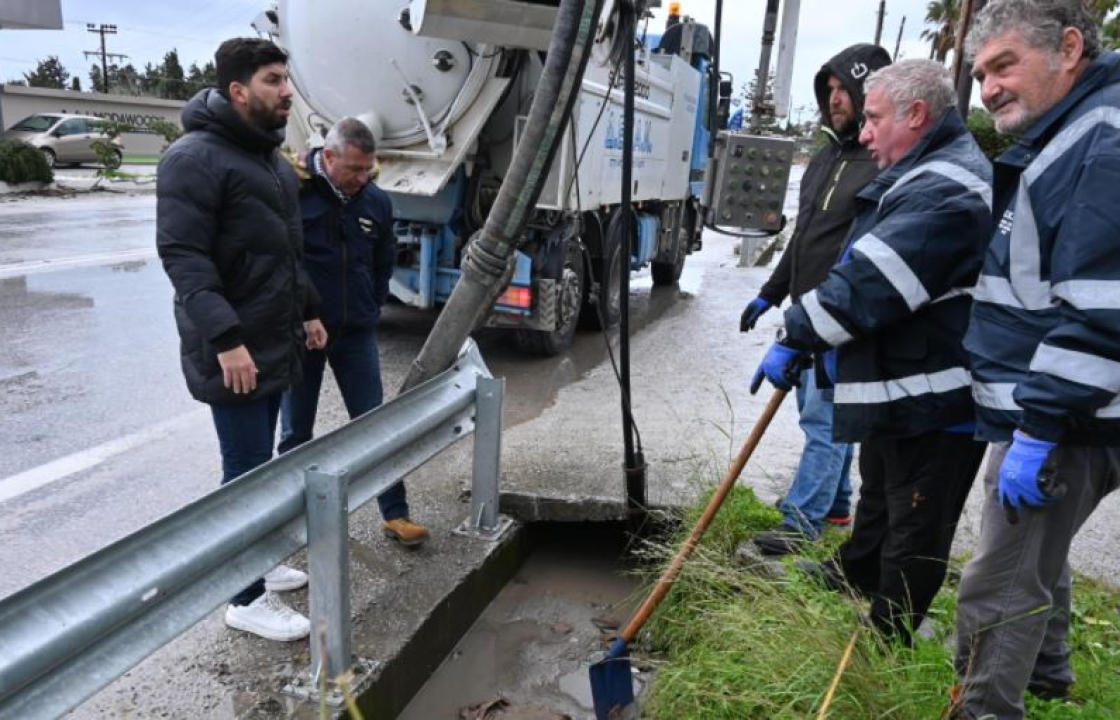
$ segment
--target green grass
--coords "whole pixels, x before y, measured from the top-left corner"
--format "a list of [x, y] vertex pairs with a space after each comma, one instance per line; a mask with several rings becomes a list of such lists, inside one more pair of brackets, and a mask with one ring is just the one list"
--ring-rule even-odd
[[158, 164], [160, 160], [160, 156], [134, 155], [125, 155], [122, 160], [122, 164], [138, 164], [154, 165]]
[[[749, 489], [736, 487], [675, 586], [635, 647], [648, 653], [657, 670], [642, 716], [659, 720], [727, 720], [816, 718], [851, 633], [859, 632], [856, 648], [828, 711], [831, 720], [881, 718], [925, 720], [938, 717], [946, 705], [948, 688], [955, 682], [952, 651], [947, 645], [955, 615], [955, 588], [944, 587], [929, 612], [935, 628], [934, 638], [918, 638], [913, 649], [884, 644], [874, 632], [860, 628], [859, 617], [866, 610], [853, 600], [824, 590], [789, 565], [786, 578], [776, 580], [737, 565], [731, 554], [738, 543], [781, 519], [774, 509], [759, 502]], [[1074, 696], [1085, 703], [1077, 706], [1028, 699], [1029, 718], [1120, 718], [1120, 592], [1079, 577], [1075, 584], [1071, 640], [1076, 677]], [[651, 568], [667, 561], [701, 509], [686, 510], [680, 532], [662, 546], [648, 546]], [[811, 552], [822, 558], [843, 540], [844, 533], [830, 532]]]

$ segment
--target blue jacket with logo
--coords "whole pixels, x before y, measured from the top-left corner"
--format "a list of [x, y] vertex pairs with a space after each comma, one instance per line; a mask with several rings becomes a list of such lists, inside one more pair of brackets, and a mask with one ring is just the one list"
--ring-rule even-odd
[[975, 302], [965, 347], [971, 353], [980, 437], [993, 441], [1007, 441], [1017, 426], [1035, 437], [1081, 445], [1120, 445], [1120, 158], [1120, 55], [1112, 53], [1099, 57], [1086, 70], [1068, 95], [1030, 128], [1020, 141], [997, 160], [994, 186], [996, 226], [974, 294]]
[[879, 437], [909, 437], [966, 423], [973, 419], [968, 360], [961, 343], [969, 320], [970, 301], [967, 291], [975, 282], [991, 227], [991, 167], [954, 108], [950, 109], [902, 159], [879, 175], [857, 195], [858, 209], [845, 252], [823, 282], [785, 312], [786, 344], [819, 352], [836, 351], [833, 433], [837, 441], [856, 442]]
[[[304, 240], [304, 261], [307, 272], [321, 298], [321, 317], [329, 332], [347, 328], [364, 328], [376, 325], [389, 292], [389, 281], [393, 271], [396, 249], [391, 202], [387, 194], [371, 181], [357, 195], [343, 202], [326, 178], [312, 169], [310, 179], [305, 182], [300, 195]], [[315, 152], [307, 161], [308, 168], [315, 168]]]

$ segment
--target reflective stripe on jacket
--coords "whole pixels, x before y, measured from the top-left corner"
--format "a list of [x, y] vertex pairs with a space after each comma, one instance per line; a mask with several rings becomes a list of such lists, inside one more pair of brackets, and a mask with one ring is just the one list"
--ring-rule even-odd
[[997, 160], [995, 175], [995, 213], [999, 218], [974, 295], [976, 301], [965, 345], [972, 357], [980, 436], [989, 440], [1007, 440], [1016, 426], [1037, 437], [1083, 445], [1120, 445], [1120, 202], [1120, 55], [1110, 52], [1091, 63], [1068, 96], [1035, 123], [1020, 141]]
[[860, 206], [845, 253], [820, 286], [806, 294], [785, 315], [788, 343], [818, 352], [837, 348], [837, 374], [834, 398], [834, 438], [839, 441], [860, 441], [875, 437], [909, 437], [973, 420], [968, 361], [961, 343], [968, 322], [970, 302], [967, 290], [975, 283], [991, 226], [991, 168], [955, 109], [950, 109], [908, 154], [858, 193]]

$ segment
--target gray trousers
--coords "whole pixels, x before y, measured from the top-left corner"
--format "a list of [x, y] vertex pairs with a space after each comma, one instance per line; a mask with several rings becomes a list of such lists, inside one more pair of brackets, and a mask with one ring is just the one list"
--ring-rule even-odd
[[958, 595], [956, 668], [963, 688], [964, 717], [1017, 720], [1025, 716], [1023, 695], [1029, 684], [1061, 691], [1074, 682], [1068, 642], [1071, 584], [1068, 554], [1073, 537], [1104, 496], [1120, 484], [1120, 448], [1059, 446], [1057, 478], [1067, 484], [1067, 495], [1044, 509], [1020, 509], [1018, 524], [1009, 524], [998, 496], [998, 470], [1009, 447], [1007, 443], [993, 444], [985, 476], [985, 499], [978, 552], [964, 570]]

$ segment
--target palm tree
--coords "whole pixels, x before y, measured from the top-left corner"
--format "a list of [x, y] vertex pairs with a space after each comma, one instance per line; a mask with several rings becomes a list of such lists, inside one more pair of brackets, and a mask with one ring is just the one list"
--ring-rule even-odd
[[949, 51], [954, 47], [956, 30], [960, 14], [960, 0], [931, 0], [927, 5], [926, 24], [935, 25], [933, 29], [923, 30], [920, 37], [931, 42], [930, 58], [943, 63]]

